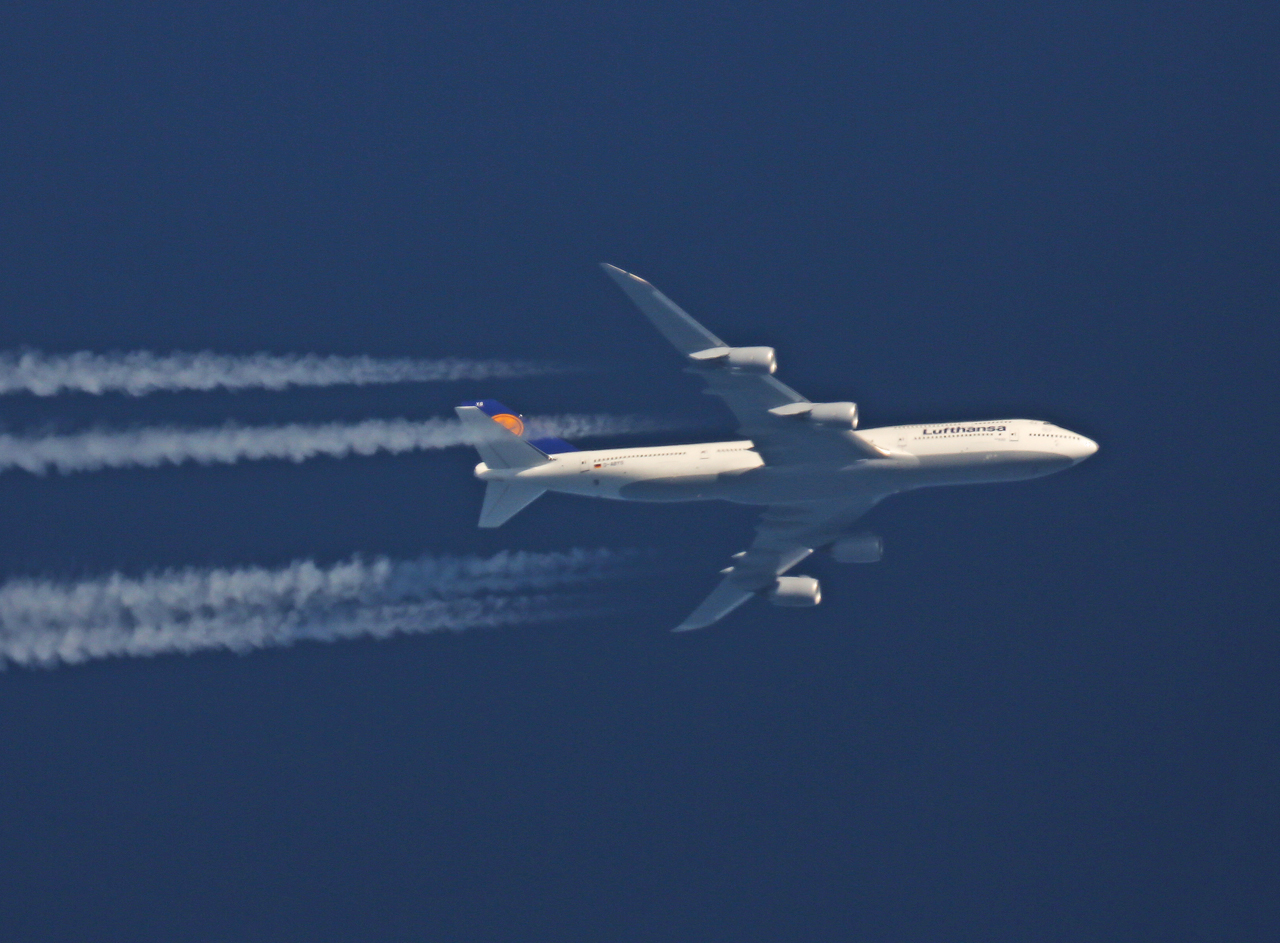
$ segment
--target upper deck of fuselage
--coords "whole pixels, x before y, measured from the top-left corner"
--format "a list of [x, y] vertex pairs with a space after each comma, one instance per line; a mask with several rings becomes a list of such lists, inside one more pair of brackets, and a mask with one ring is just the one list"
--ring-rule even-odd
[[1050, 453], [1073, 458], [1086, 457], [1097, 450], [1097, 445], [1090, 439], [1046, 421], [1022, 419], [995, 419], [973, 421], [917, 424], [861, 430], [859, 434], [886, 451], [923, 457], [984, 452]]

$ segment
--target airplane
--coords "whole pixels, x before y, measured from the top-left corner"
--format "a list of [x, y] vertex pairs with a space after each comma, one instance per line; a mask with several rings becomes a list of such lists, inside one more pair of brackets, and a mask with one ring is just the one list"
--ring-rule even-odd
[[663, 502], [718, 500], [765, 507], [750, 547], [734, 555], [718, 586], [674, 631], [699, 630], [715, 623], [758, 594], [782, 608], [814, 606], [821, 602], [821, 586], [813, 577], [785, 574], [817, 550], [827, 548], [838, 563], [870, 563], [882, 559], [883, 543], [879, 536], [853, 529], [857, 521], [887, 496], [924, 487], [1016, 481], [1048, 475], [1075, 465], [1098, 451], [1095, 441], [1051, 423], [1025, 419], [993, 419], [859, 429], [858, 407], [852, 402], [813, 403], [777, 379], [773, 347], [730, 347], [644, 279], [606, 263], [601, 267], [682, 356], [687, 370], [701, 377], [708, 393], [722, 399], [737, 421], [740, 440], [583, 451], [558, 438], [525, 438], [522, 417], [492, 399], [457, 406], [456, 413], [471, 433], [482, 460], [473, 473], [487, 484], [478, 526], [498, 527], [547, 491], [626, 501]]

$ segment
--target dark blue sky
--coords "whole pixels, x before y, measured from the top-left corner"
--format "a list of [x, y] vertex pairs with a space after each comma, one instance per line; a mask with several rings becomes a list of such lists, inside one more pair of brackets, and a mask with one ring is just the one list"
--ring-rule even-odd
[[0, 347], [501, 356], [600, 364], [604, 371], [550, 379], [266, 394], [4, 399], [4, 429], [439, 416], [465, 397], [495, 396], [526, 412], [646, 412], [687, 417], [718, 436], [731, 426], [594, 264], [605, 259], [642, 274], [732, 342], [777, 346], [783, 379], [813, 399], [857, 399], [866, 424], [1015, 415], [1057, 421], [1101, 442], [1098, 456], [1059, 477], [1005, 487], [927, 492], [887, 502], [868, 520], [889, 546], [878, 567], [805, 566], [825, 582], [824, 606], [802, 613], [752, 605], [713, 631], [669, 635], [751, 533], [751, 511], [718, 504], [654, 507], [545, 498], [496, 533], [475, 530], [480, 494], [469, 452], [58, 476], [0, 473], [0, 578], [195, 566], [598, 546], [656, 548], [657, 569], [615, 587], [613, 615], [592, 622], [134, 661], [0, 673], [0, 939], [19, 941], [296, 941], [1262, 940], [1280, 920], [1280, 704], [1276, 553], [1277, 19], [1268, 4], [596, 4], [180, 3], [10, 8], [0, 23]]

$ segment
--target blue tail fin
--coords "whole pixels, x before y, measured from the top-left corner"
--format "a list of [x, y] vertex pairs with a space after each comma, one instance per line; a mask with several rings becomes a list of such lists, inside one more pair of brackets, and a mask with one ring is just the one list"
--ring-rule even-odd
[[[496, 400], [486, 399], [478, 401], [470, 401], [460, 405], [478, 408], [517, 436], [524, 436], [525, 428], [523, 417]], [[526, 440], [545, 454], [553, 454], [578, 451], [576, 447], [564, 440], [557, 437], [540, 437]]]

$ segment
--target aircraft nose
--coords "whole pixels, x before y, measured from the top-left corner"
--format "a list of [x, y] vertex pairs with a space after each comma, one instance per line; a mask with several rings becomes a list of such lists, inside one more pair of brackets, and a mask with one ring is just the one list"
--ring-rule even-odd
[[1077, 463], [1093, 455], [1097, 452], [1099, 447], [1096, 442], [1086, 437], [1081, 436], [1077, 442], [1073, 442], [1071, 451], [1073, 460]]

